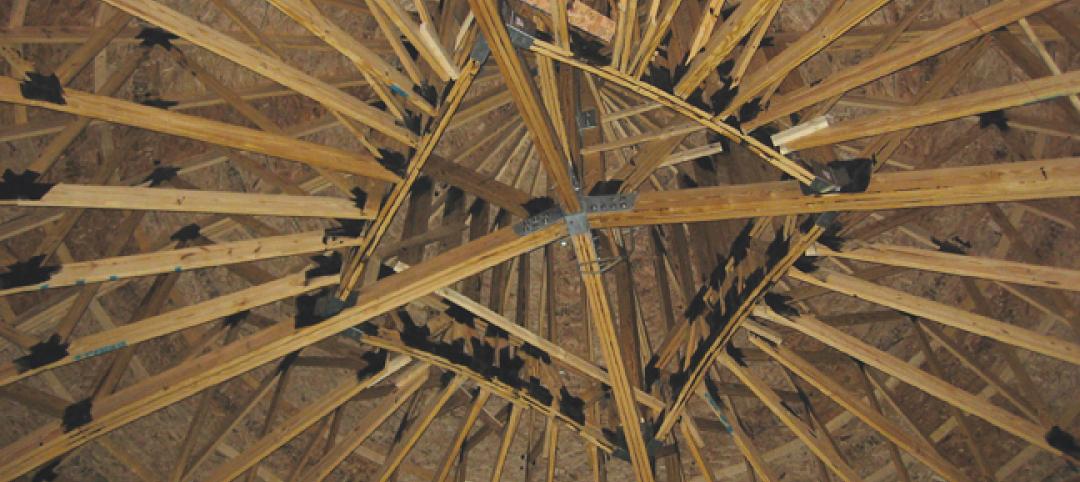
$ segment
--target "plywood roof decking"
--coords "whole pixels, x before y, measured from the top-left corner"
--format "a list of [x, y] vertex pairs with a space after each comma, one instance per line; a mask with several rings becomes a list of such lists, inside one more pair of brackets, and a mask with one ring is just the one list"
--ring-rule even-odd
[[547, 480], [1069, 480], [1079, 462], [1080, 331], [1075, 213], [1080, 192], [1080, 78], [1074, 69], [1080, 42], [1080, 4], [1073, 0], [592, 1], [122, 0], [12, 0], [0, 6], [0, 54], [7, 69], [0, 85], [0, 382], [0, 480]]

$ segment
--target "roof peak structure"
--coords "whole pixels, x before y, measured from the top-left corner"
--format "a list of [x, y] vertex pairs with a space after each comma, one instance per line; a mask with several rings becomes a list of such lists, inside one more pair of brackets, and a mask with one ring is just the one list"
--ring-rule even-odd
[[1072, 70], [1080, 43], [1080, 4], [1059, 0], [999, 0], [990, 2], [715, 0], [702, 1], [389, 0], [11, 0], [0, 40], [9, 75], [1, 76], [0, 283], [0, 480], [484, 480], [1065, 480], [1080, 462], [1076, 398], [1080, 382], [1075, 213], [1080, 187], [1080, 71]]

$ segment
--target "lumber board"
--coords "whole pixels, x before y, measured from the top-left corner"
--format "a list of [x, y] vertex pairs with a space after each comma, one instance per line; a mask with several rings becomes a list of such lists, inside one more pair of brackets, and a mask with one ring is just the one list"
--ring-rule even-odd
[[56, 184], [40, 199], [34, 200], [24, 199], [0, 200], [0, 206], [13, 206], [38, 208], [52, 207], [126, 210], [209, 213], [301, 217], [312, 217], [354, 219], [372, 219], [375, 213], [363, 207], [357, 207], [355, 201], [345, 198], [322, 196], [299, 196], [295, 195], [177, 189], [157, 187], [65, 184]]
[[340, 149], [200, 117], [170, 111], [123, 100], [81, 92], [73, 89], [63, 89], [64, 104], [28, 99], [23, 96], [20, 89], [20, 82], [9, 77], [0, 77], [0, 101], [48, 109], [146, 129], [166, 134], [184, 137], [226, 147], [278, 157], [321, 168], [351, 173], [387, 181], [397, 181], [398, 177], [383, 167], [369, 155], [344, 151]]

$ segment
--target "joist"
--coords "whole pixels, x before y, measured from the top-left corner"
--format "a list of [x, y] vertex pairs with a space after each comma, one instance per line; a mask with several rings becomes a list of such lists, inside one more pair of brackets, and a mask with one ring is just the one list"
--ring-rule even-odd
[[[760, 94], [772, 85], [780, 81], [793, 70], [823, 49], [834, 40], [841, 36], [868, 16], [886, 4], [889, 0], [858, 0], [845, 3], [837, 9], [825, 13], [826, 17], [820, 20], [813, 30], [790, 44], [760, 68], [745, 77], [740, 85], [739, 91], [725, 111], [725, 114], [733, 112]], [[745, 129], [749, 130], [755, 128], [744, 124]]]
[[[217, 468], [208, 476], [209, 480], [231, 481], [275, 450], [293, 439], [319, 420], [366, 389], [373, 386], [404, 368], [412, 361], [405, 357], [397, 357], [386, 362], [386, 366], [371, 376], [360, 380], [355, 377], [308, 405], [305, 410], [284, 421], [237, 456]], [[398, 380], [394, 383], [408, 383], [403, 380]], [[414, 371], [412, 376], [416, 376]]]
[[450, 473], [461, 454], [462, 447], [484, 408], [491, 395], [487, 390], [480, 389], [476, 394], [466, 414], [465, 418], [461, 420], [461, 425], [455, 437], [447, 447], [446, 454], [437, 474], [432, 480], [436, 482], [445, 482], [450, 475]]
[[606, 439], [598, 427], [572, 419], [569, 415], [560, 411], [557, 406], [553, 406], [532, 396], [528, 391], [515, 388], [498, 379], [492, 379], [468, 366], [457, 364], [439, 354], [406, 345], [401, 338], [401, 334], [391, 330], [380, 330], [373, 334], [360, 336], [359, 340], [368, 345], [423, 361], [428, 364], [453, 373], [459, 378], [468, 378], [484, 389], [492, 392], [515, 406], [531, 409], [543, 415], [556, 418], [583, 438], [587, 444], [598, 447], [606, 452], [613, 452], [616, 448], [611, 441]]
[[271, 0], [270, 3], [301, 25], [326, 42], [347, 57], [361, 70], [384, 83], [397, 95], [401, 96], [427, 114], [434, 115], [436, 111], [433, 105], [412, 89], [416, 86], [412, 81], [323, 14], [312, 0]]
[[383, 400], [358, 421], [354, 429], [343, 436], [343, 441], [337, 443], [319, 459], [315, 463], [312, 467], [305, 472], [301, 480], [320, 482], [324, 479], [353, 452], [357, 451], [360, 447], [371, 435], [381, 425], [392, 415], [422, 387], [428, 376], [429, 368], [418, 364], [408, 372], [397, 378], [392, 382], [394, 386], [393, 391], [385, 396]]
[[[75, 452], [96, 441], [141, 480], [320, 481], [355, 470], [353, 455], [374, 463], [379, 480], [535, 479], [555, 480], [560, 464], [576, 463], [572, 477], [600, 482], [621, 472], [641, 480], [702, 481], [723, 480], [747, 472], [753, 480], [779, 480], [780, 461], [811, 454], [800, 474], [824, 480], [988, 479], [1080, 462], [1070, 411], [1054, 414], [1048, 400], [1071, 396], [1066, 386], [1039, 386], [1045, 366], [1080, 365], [1080, 345], [1060, 333], [1080, 330], [1068, 298], [1080, 275], [1035, 251], [1048, 246], [1062, 260], [1063, 236], [1076, 235], [1070, 198], [1080, 197], [1080, 158], [1063, 152], [1075, 138], [1080, 77], [1061, 56], [1080, 41], [1075, 13], [1061, 0], [1003, 0], [949, 10], [923, 22], [932, 1], [830, 0], [809, 10], [785, 1], [529, 0], [503, 5], [493, 0], [272, 0], [257, 6], [211, 0], [207, 11], [175, 8], [162, 0], [101, 0], [90, 26], [43, 25], [28, 0], [15, 0], [0, 37], [0, 99], [14, 121], [0, 130], [15, 156], [0, 185], [0, 241], [0, 339], [15, 350], [0, 366], [0, 397], [47, 416], [0, 446], [0, 480], [70, 475]], [[147, 471], [146, 453], [128, 453], [114, 434], [147, 422], [176, 442], [163, 475]], [[969, 211], [989, 213], [993, 232], [947, 223], [933, 233], [914, 224], [924, 217]], [[768, 450], [750, 435], [775, 418], [795, 435]], [[716, 466], [707, 444], [731, 435], [738, 465]], [[841, 441], [868, 434], [877, 441], [871, 459], [844, 453]], [[864, 336], [874, 326], [908, 336], [885, 352]], [[894, 289], [915, 278], [960, 282], [932, 292]], [[992, 456], [1002, 441], [1017, 445], [1016, 455], [995, 473]], [[152, 372], [135, 353], [170, 345]], [[289, 33], [257, 19], [268, 10], [299, 29]], [[944, 422], [926, 428], [919, 411], [945, 407]], [[1002, 66], [989, 77], [968, 75], [993, 55]], [[818, 304], [827, 293], [878, 305]], [[567, 269], [582, 281], [571, 300], [561, 283]], [[996, 160], [960, 160], [987, 142]], [[37, 55], [53, 46], [69, 46], [70, 53], [52, 60]], [[160, 425], [164, 409], [180, 411], [180, 425]], [[77, 402], [66, 373], [90, 387]], [[314, 388], [312, 403], [295, 405], [296, 393]], [[851, 388], [833, 372], [854, 369]], [[225, 442], [237, 436], [250, 441], [238, 451]], [[792, 15], [812, 25], [785, 30]], [[1017, 324], [1017, 308], [1038, 318]], [[340, 12], [374, 21], [343, 21]], [[102, 232], [100, 216], [117, 221]]]
[[629, 378], [628, 371], [614, 323], [612, 310], [603, 281], [602, 271], [591, 232], [571, 236], [586, 295], [589, 321], [595, 330], [611, 379], [611, 386], [621, 427], [625, 436], [627, 447], [637, 480], [644, 482], [653, 480], [653, 469], [645, 444], [641, 422], [642, 418], [633, 397], [632, 388], [637, 382]]
[[794, 181], [786, 181], [688, 189], [640, 194], [632, 211], [599, 213], [590, 216], [590, 225], [601, 228], [622, 227], [646, 224], [668, 224], [835, 211], [865, 211], [933, 207], [1080, 196], [1080, 158], [1058, 159], [964, 167], [881, 173], [875, 176], [866, 192], [805, 196]]
[[845, 388], [830, 376], [782, 345], [775, 345], [756, 337], [751, 337], [750, 341], [807, 382], [849, 411], [884, 437], [895, 444], [947, 480], [956, 481], [965, 481], [970, 479], [961, 470], [940, 456], [937, 451], [911, 436], [901, 427], [871, 407]]
[[0, 200], [0, 206], [12, 206], [42, 208], [48, 207], [210, 213], [275, 216], [336, 218], [349, 219], [374, 219], [375, 213], [363, 207], [357, 207], [355, 201], [345, 198], [321, 196], [305, 196], [178, 189], [155, 187], [135, 187], [68, 184], [58, 184], [53, 186], [39, 199]]
[[517, 428], [520, 423], [524, 409], [518, 405], [513, 405], [502, 438], [497, 455], [492, 465], [492, 469], [491, 482], [501, 482], [503, 470], [504, 471], [510, 448], [517, 433]]
[[[49, 143], [25, 169], [43, 174], [49, 170], [61, 156], [84, 131], [92, 122], [92, 118], [84, 117], [67, 124], [60, 133], [52, 138]], [[111, 96], [126, 82], [145, 59], [148, 53], [148, 49], [139, 49], [138, 52], [128, 54], [127, 58], [117, 66], [107, 80], [96, 90], [95, 95]]]
[[372, 225], [365, 234], [363, 244], [356, 249], [354, 254], [344, 268], [342, 284], [338, 291], [338, 298], [345, 299], [356, 286], [364, 272], [367, 263], [385, 234], [391, 223], [421, 174], [449, 126], [451, 121], [479, 71], [480, 63], [475, 59], [470, 59], [462, 69], [458, 81], [454, 83], [440, 107], [440, 114], [434, 126], [423, 135], [418, 149], [409, 151], [410, 156], [404, 169], [402, 182], [395, 184], [387, 195]]
[[[388, 181], [397, 181], [398, 177], [384, 168], [371, 157], [280, 135], [276, 135], [226, 123], [165, 110], [108, 97], [85, 93], [71, 89], [64, 89], [62, 93], [64, 104], [28, 99], [21, 95], [19, 81], [6, 77], [0, 77], [0, 101], [48, 109], [147, 129], [166, 134], [185, 137], [217, 145], [283, 158], [317, 167], [356, 174]], [[155, 119], [151, 124], [146, 119]]]
[[679, 113], [720, 135], [740, 143], [769, 163], [798, 181], [809, 184], [815, 179], [814, 175], [804, 168], [760, 141], [738, 129], [723, 122], [721, 117], [713, 115], [657, 87], [628, 76], [624, 73], [608, 67], [597, 66], [576, 57], [572, 52], [538, 39], [531, 39], [529, 50], [535, 53], [572, 66], [618, 85], [632, 92], [660, 103], [674, 111]]
[[322, 231], [317, 231], [194, 247], [70, 263], [59, 264], [59, 271], [55, 273], [45, 282], [4, 289], [0, 290], [0, 296], [29, 291], [118, 280], [124, 278], [137, 277], [172, 272], [184, 272], [203, 268], [255, 261], [272, 258], [322, 252], [357, 245], [360, 241], [356, 238], [341, 238], [329, 237]]
[[1013, 325], [937, 302], [849, 276], [823, 269], [813, 274], [807, 274], [794, 269], [789, 275], [794, 279], [830, 289], [850, 296], [862, 299], [972, 333], [1068, 362], [1080, 365], [1080, 345], [1055, 337], [1044, 335]]
[[340, 112], [406, 145], [416, 145], [416, 136], [400, 125], [388, 114], [365, 103], [295, 68], [272, 56], [249, 46], [153, 0], [104, 0], [115, 7], [167, 30], [203, 48], [232, 61], [319, 102], [332, 110]]
[[[459, 306], [488, 323], [506, 331], [509, 335], [538, 348], [546, 353], [554, 360], [559, 362], [567, 368], [607, 385], [612, 383], [606, 370], [582, 358], [578, 355], [518, 324], [458, 291], [448, 288], [440, 288], [433, 293]], [[634, 396], [637, 401], [650, 409], [658, 411], [662, 409], [664, 405], [662, 401], [640, 389], [634, 388]], [[404, 264], [399, 262], [395, 265], [395, 269], [402, 270]]]
[[[15, 44], [42, 45], [81, 45], [89, 41], [98, 30], [96, 26], [82, 25], [46, 26], [34, 25], [36, 26], [0, 27], [0, 42]], [[314, 35], [298, 34], [294, 32], [268, 31], [263, 33], [263, 38], [269, 40], [281, 50], [299, 50], [309, 52], [325, 52], [333, 49]], [[142, 28], [129, 26], [120, 30], [110, 43], [112, 45], [138, 45], [142, 40], [136, 37]], [[243, 38], [249, 35], [242, 29], [222, 29], [218, 31], [234, 38]], [[385, 44], [372, 42], [369, 48], [380, 54], [389, 54], [389, 50]], [[174, 45], [185, 46], [194, 44], [181, 37], [172, 41]], [[242, 43], [255, 47], [261, 47], [258, 42], [251, 40]], [[1050, 30], [1043, 28], [1039, 31]]]
[[[414, 21], [411, 14], [404, 9], [400, 3], [386, 0], [374, 0], [369, 4], [378, 5], [385, 15], [410, 42], [420, 55], [428, 64], [440, 79], [445, 82], [456, 79], [460, 73], [447, 49], [439, 39], [432, 22], [421, 14], [421, 24]], [[275, 2], [290, 1], [295, 0], [274, 0]]]
[[497, 5], [493, 0], [470, 0], [469, 4], [476, 17], [476, 21], [510, 91], [517, 109], [534, 140], [538, 153], [550, 182], [556, 187], [556, 198], [570, 212], [578, 211], [580, 206], [570, 178], [570, 167], [567, 159], [562, 155], [552, 124], [543, 109], [540, 97], [531, 75], [511, 42]]
[[847, 334], [828, 326], [808, 315], [801, 315], [790, 319], [760, 306], [754, 313], [781, 326], [793, 329], [816, 339], [906, 383], [910, 384], [931, 395], [987, 422], [1050, 453], [1069, 460], [1074, 459], [1046, 441], [1046, 435], [1051, 428], [1042, 427], [950, 384], [919, 369], [914, 369], [905, 362], [879, 350]]
[[[733, 279], [731, 287], [721, 296], [718, 286], [715, 295], [717, 299], [723, 299], [723, 312], [718, 306], [713, 308], [723, 314], [714, 321], [720, 325], [706, 325], [707, 335], [697, 342], [697, 347], [691, 352], [688, 346], [681, 389], [675, 393], [656, 429], [656, 435], [663, 437], [672, 430], [694, 394], [702, 384], [709, 369], [722, 354], [723, 350], [730, 342], [735, 332], [750, 315], [753, 308], [775, 282], [785, 274], [802, 254], [825, 233], [827, 225], [822, 225], [819, 220], [811, 220], [811, 224], [802, 226], [781, 244], [778, 251], [768, 253], [769, 258], [754, 275], [760, 275], [752, 280], [751, 275], [741, 275], [733, 261], [726, 263], [733, 271], [727, 274], [732, 278], [743, 276], [747, 279]], [[735, 298], [729, 300], [726, 293], [735, 293]], [[780, 231], [775, 236], [784, 236]]]
[[719, 363], [735, 375], [738, 379], [751, 388], [766, 407], [805, 444], [807, 448], [827, 466], [835, 474], [842, 480], [849, 482], [861, 482], [862, 480], [854, 470], [845, 462], [840, 454], [836, 452], [828, 445], [804, 422], [798, 419], [763, 380], [749, 372], [748, 368], [740, 365], [730, 355], [725, 354], [719, 358]]
[[15, 362], [7, 362], [0, 366], [0, 387], [42, 372], [87, 359], [103, 355], [124, 347], [133, 347], [145, 341], [174, 333], [276, 301], [292, 297], [333, 284], [338, 281], [336, 275], [309, 279], [303, 273], [283, 277], [267, 283], [240, 290], [205, 301], [132, 322], [126, 325], [73, 339], [66, 348], [67, 353], [54, 361], [34, 367], [27, 368]]
[[[553, 226], [524, 236], [517, 236], [510, 227], [500, 230], [431, 259], [402, 273], [384, 279], [360, 290], [357, 305], [332, 318], [315, 325], [298, 329], [290, 326], [277, 325], [206, 355], [195, 358], [104, 399], [95, 408], [94, 419], [90, 424], [65, 432], [59, 423], [47, 425], [0, 450], [0, 478], [13, 478], [95, 438], [166, 406], [302, 347], [334, 335], [364, 320], [382, 313], [411, 300], [552, 241], [566, 233], [561, 226]], [[479, 253], [487, 253], [482, 262], [465, 262]], [[382, 294], [377, 297], [364, 295], [373, 291]], [[175, 382], [186, 379], [188, 383], [180, 384]]]
[[398, 468], [433, 422], [439, 413], [456, 393], [464, 381], [463, 377], [456, 376], [448, 381], [426, 410], [425, 414], [413, 423], [408, 435], [387, 459], [378, 478], [379, 482], [387, 482], [393, 477]]
[[961, 118], [982, 113], [1005, 109], [1054, 98], [1073, 95], [1080, 91], [1080, 72], [1071, 72], [1066, 74], [1051, 76], [986, 90], [859, 117], [835, 124], [785, 143], [784, 147], [794, 151], [852, 140]]
[[1071, 291], [1080, 290], [1080, 272], [1071, 269], [1009, 261], [969, 255], [923, 249], [906, 246], [882, 244], [871, 244], [856, 247], [833, 250], [821, 245], [816, 246], [806, 254], [813, 256], [827, 256], [948, 274], [1018, 284]]
[[776, 482], [780, 480], [773, 472], [757, 447], [742, 425], [741, 419], [735, 411], [733, 403], [730, 399], [725, 399], [724, 403], [726, 410], [727, 417], [731, 426], [731, 433], [734, 443], [752, 469], [754, 474], [764, 482]]
[[832, 97], [838, 95], [933, 56], [999, 28], [1060, 3], [1063, 0], [1003, 0], [965, 17], [956, 20], [931, 32], [919, 36], [916, 40], [875, 56], [826, 77], [822, 82], [776, 98], [768, 108], [744, 127], [752, 129]]
[[706, 76], [726, 59], [743, 38], [747, 36], [758, 23], [780, 0], [766, 0], [762, 1], [740, 3], [727, 19], [725, 19], [704, 45], [704, 51], [694, 57], [687, 71], [675, 87], [674, 91], [675, 95], [685, 98], [691, 94], [704, 80]]

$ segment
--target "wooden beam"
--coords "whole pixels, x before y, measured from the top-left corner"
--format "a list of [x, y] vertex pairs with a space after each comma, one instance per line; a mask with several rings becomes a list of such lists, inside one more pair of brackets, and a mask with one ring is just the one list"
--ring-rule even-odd
[[0, 200], [0, 206], [32, 207], [36, 208], [49, 207], [207, 213], [277, 216], [358, 219], [372, 219], [375, 213], [365, 208], [356, 206], [354, 201], [344, 198], [321, 196], [301, 196], [278, 194], [247, 193], [151, 187], [103, 186], [96, 185], [56, 184], [38, 200], [17, 199], [11, 200]]
[[729, 398], [725, 397], [724, 404], [727, 410], [728, 419], [732, 429], [731, 433], [733, 438], [734, 443], [752, 469], [754, 474], [764, 482], [778, 482], [780, 479], [776, 476], [743, 426], [740, 418], [735, 411], [734, 404]]
[[401, 182], [394, 185], [382, 204], [374, 221], [365, 234], [363, 244], [357, 248], [343, 269], [343, 278], [337, 294], [340, 299], [345, 299], [357, 285], [364, 273], [367, 265], [398, 211], [404, 202], [448, 127], [462, 100], [470, 88], [480, 68], [480, 63], [475, 59], [470, 59], [462, 70], [460, 76], [443, 100], [436, 123], [429, 132], [425, 133], [416, 151], [412, 151]]
[[1045, 437], [1051, 430], [1038, 425], [954, 386], [880, 350], [823, 323], [808, 315], [802, 315], [789, 319], [763, 307], [755, 309], [755, 315], [765, 318], [779, 325], [793, 329], [816, 339], [908, 384], [985, 421], [1052, 454], [1071, 460], [1075, 459], [1049, 443]]
[[794, 269], [789, 275], [794, 279], [833, 290], [845, 294], [935, 321], [939, 323], [1068, 362], [1080, 365], [1080, 346], [1060, 338], [1044, 335], [1013, 325], [944, 304], [828, 270], [821, 270], [812, 275]]
[[261, 52], [249, 46], [153, 0], [105, 0], [110, 4], [132, 15], [159, 26], [197, 45], [294, 90], [325, 105], [328, 109], [342, 113], [406, 145], [416, 145], [416, 136], [396, 123], [394, 118], [385, 112], [370, 106], [347, 94], [291, 66], [269, 54]]
[[360, 291], [357, 305], [316, 325], [299, 328], [286, 324], [275, 325], [221, 349], [190, 360], [137, 384], [119, 391], [95, 404], [94, 419], [87, 425], [66, 431], [57, 423], [46, 425], [0, 450], [0, 479], [16, 477], [64, 453], [139, 418], [267, 362], [334, 335], [350, 327], [424, 295], [561, 237], [565, 232], [561, 226], [551, 226], [521, 237], [510, 228], [505, 228], [432, 258], [406, 271], [378, 281]]
[[1080, 71], [1016, 83], [1010, 85], [976, 92], [859, 117], [833, 125], [785, 143], [783, 147], [795, 151], [847, 141], [961, 118], [981, 113], [1004, 109], [1074, 94], [1080, 92]]
[[400, 179], [369, 156], [239, 126], [156, 108], [118, 99], [86, 93], [70, 89], [63, 89], [64, 104], [28, 99], [21, 94], [19, 81], [6, 77], [0, 77], [0, 101], [43, 108], [151, 130], [231, 148], [264, 154], [323, 168], [356, 174], [386, 181], [396, 181]]
[[1080, 271], [1064, 268], [1025, 263], [896, 245], [878, 244], [869, 244], [851, 248], [844, 248], [838, 251], [819, 245], [808, 251], [806, 255], [834, 257], [969, 277], [1033, 286], [1073, 291], [1080, 290]]
[[[65, 125], [62, 131], [52, 138], [25, 169], [44, 175], [92, 122], [91, 118], [84, 117], [75, 120]], [[126, 82], [147, 57], [150, 49], [139, 49], [138, 51], [128, 54], [122, 61], [118, 62], [114, 70], [95, 93], [102, 96], [112, 96]], [[126, 14], [119, 13], [126, 19]]]
[[447, 446], [446, 455], [435, 478], [431, 480], [435, 482], [445, 482], [456, 462], [461, 455], [462, 447], [490, 397], [491, 392], [480, 388], [476, 394], [471, 405], [466, 414], [465, 418], [461, 420], [460, 428], [452, 442]]
[[[731, 53], [772, 8], [782, 0], [764, 0], [760, 1], [740, 3], [727, 19], [726, 18], [703, 46], [704, 51], [694, 57], [686, 72], [674, 89], [674, 94], [683, 98], [687, 97], [705, 80], [706, 76], [714, 71]], [[692, 49], [692, 54], [696, 54], [696, 49]], [[719, 14], [718, 10], [714, 13]]]
[[39, 373], [86, 359], [106, 354], [123, 347], [131, 347], [148, 340], [174, 333], [224, 317], [333, 284], [337, 281], [337, 276], [319, 277], [308, 280], [304, 273], [298, 273], [188, 306], [157, 315], [144, 318], [116, 328], [88, 335], [72, 340], [66, 349], [68, 354], [52, 362], [33, 368], [20, 367], [16, 362], [7, 362], [0, 366], [0, 387]]
[[408, 435], [388, 458], [378, 478], [379, 482], [386, 482], [390, 480], [398, 468], [442, 409], [456, 393], [464, 381], [464, 377], [454, 376], [443, 388], [441, 393], [434, 399], [424, 415], [411, 427]]
[[952, 481], [966, 481], [970, 479], [963, 472], [938, 454], [936, 450], [917, 439], [908, 435], [904, 429], [861, 400], [858, 396], [846, 389], [833, 378], [783, 345], [774, 345], [758, 337], [751, 336], [750, 341], [790, 370], [795, 373], [842, 407], [849, 411], [888, 440], [904, 450], [946, 479]]
[[493, 462], [491, 482], [500, 482], [505, 466], [509, 451], [511, 447], [519, 425], [524, 408], [517, 404], [513, 404], [497, 455]]
[[[459, 306], [489, 324], [506, 331], [509, 335], [533, 346], [548, 354], [552, 359], [568, 369], [609, 386], [613, 383], [608, 372], [604, 369], [527, 328], [509, 319], [460, 292], [449, 288], [440, 288], [433, 294]], [[664, 402], [640, 389], [634, 387], [634, 397], [638, 402], [654, 411], [661, 411], [664, 407]], [[394, 265], [394, 269], [400, 271], [408, 267], [399, 262]]]
[[400, 3], [386, 0], [373, 0], [370, 4], [378, 5], [389, 19], [410, 42], [419, 54], [428, 64], [439, 78], [444, 82], [456, 79], [460, 73], [447, 49], [439, 39], [432, 20], [426, 15], [424, 6], [418, 6], [420, 23], [413, 20], [412, 15], [402, 7]]
[[[827, 226], [816, 222], [804, 229], [796, 229], [792, 235], [783, 241], [781, 252], [769, 254], [770, 261], [754, 268], [736, 265], [734, 258], [726, 262], [729, 291], [722, 295], [717, 288], [714, 292], [716, 303], [701, 300], [710, 304], [713, 311], [721, 310], [719, 305], [723, 300], [722, 315], [713, 326], [709, 319], [703, 327], [707, 335], [696, 341], [697, 347], [687, 349], [686, 364], [682, 371], [685, 376], [681, 390], [675, 393], [656, 429], [657, 436], [662, 437], [668, 434], [684, 411], [689, 401], [702, 384], [709, 368], [714, 364], [737, 330], [750, 314], [753, 307], [776, 281], [784, 275], [809, 246], [824, 234]], [[730, 306], [726, 296], [733, 292], [737, 295]], [[748, 280], [751, 269], [759, 277], [752, 282]], [[779, 230], [775, 236], [785, 236]]]
[[766, 407], [805, 444], [807, 448], [835, 474], [842, 480], [849, 482], [858, 482], [862, 480], [854, 470], [843, 460], [842, 456], [823, 440], [807, 425], [796, 417], [764, 381], [750, 373], [748, 369], [737, 362], [729, 355], [725, 354], [719, 358], [719, 363], [725, 367], [747, 386], [751, 388]]
[[[339, 407], [346, 403], [361, 392], [389, 377], [407, 366], [412, 361], [405, 357], [397, 357], [386, 362], [386, 366], [377, 373], [361, 380], [354, 377], [322, 397], [305, 406], [305, 409], [278, 424], [237, 456], [230, 459], [207, 476], [208, 480], [231, 481], [241, 475], [275, 450], [284, 445]], [[394, 383], [409, 383], [399, 379]]]
[[929, 33], [921, 35], [914, 41], [867, 59], [860, 63], [832, 74], [820, 83], [800, 89], [775, 99], [767, 109], [743, 127], [752, 129], [812, 105], [848, 91], [976, 38], [994, 30], [1062, 2], [1062, 0], [1004, 0], [993, 4], [975, 13], [956, 20]]
[[358, 238], [343, 238], [327, 237], [323, 230], [304, 233], [294, 234], [194, 247], [61, 264], [58, 271], [45, 282], [8, 288], [0, 290], [0, 296], [29, 291], [100, 282], [172, 272], [176, 273], [209, 267], [248, 262], [272, 258], [322, 252], [360, 244]]
[[[855, 0], [843, 3], [839, 8], [827, 11], [811, 31], [794, 42], [768, 61], [765, 65], [746, 76], [741, 83], [738, 93], [722, 114], [724, 118], [781, 81], [791, 72], [807, 60], [812, 57], [889, 1], [887, 0]], [[747, 131], [757, 127], [743, 126]]]
[[358, 69], [385, 84], [397, 95], [402, 97], [428, 115], [434, 115], [438, 112], [428, 101], [414, 91], [415, 84], [407, 77], [322, 13], [316, 4], [310, 0], [269, 0], [270, 3], [348, 58]]
[[[570, 51], [537, 39], [532, 39], [529, 48], [532, 52], [572, 66], [606, 80], [644, 97], [656, 101], [698, 123], [717, 134], [740, 143], [769, 163], [798, 181], [809, 184], [816, 178], [813, 174], [787, 157], [740, 130], [725, 123], [721, 118], [688, 103], [681, 98], [609, 67], [600, 67], [578, 58]], [[660, 163], [682, 139], [677, 137], [669, 140], [672, 144], [655, 163]], [[650, 167], [647, 174], [652, 172]]]
[[648, 224], [667, 224], [834, 211], [868, 211], [1068, 197], [1080, 195], [1080, 157], [904, 172], [889, 172], [876, 175], [866, 192], [805, 196], [794, 181], [787, 181], [642, 193], [632, 210], [619, 213], [598, 213], [590, 216], [590, 225], [596, 228], [624, 227]]
[[576, 212], [580, 210], [580, 205], [570, 177], [570, 165], [563, 155], [550, 120], [543, 109], [539, 94], [525, 65], [511, 42], [495, 0], [469, 0], [469, 4], [476, 17], [478, 25], [514, 99], [515, 105], [533, 138], [550, 184], [554, 186], [556, 198], [568, 212]]
[[649, 455], [646, 449], [642, 428], [642, 418], [638, 411], [633, 395], [634, 381], [630, 380], [629, 373], [616, 330], [610, 305], [603, 281], [602, 267], [599, 261], [591, 231], [587, 230], [583, 233], [570, 236], [574, 246], [587, 300], [587, 306], [591, 325], [596, 332], [603, 356], [608, 368], [608, 373], [611, 378], [611, 386], [620, 422], [620, 427], [624, 433], [630, 458], [638, 481], [644, 482], [653, 481], [653, 472]]
[[394, 389], [383, 400], [360, 419], [353, 430], [342, 437], [344, 441], [336, 443], [309, 469], [303, 475], [300, 480], [316, 482], [321, 482], [352, 453], [357, 451], [360, 447], [376, 430], [422, 387], [428, 378], [429, 368], [421, 364], [417, 364], [412, 369], [393, 381]]

